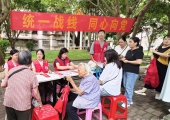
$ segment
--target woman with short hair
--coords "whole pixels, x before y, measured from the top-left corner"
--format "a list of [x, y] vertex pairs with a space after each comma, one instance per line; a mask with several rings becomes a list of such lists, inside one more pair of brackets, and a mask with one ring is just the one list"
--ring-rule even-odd
[[[133, 104], [132, 98], [133, 96], [133, 90], [137, 79], [139, 74], [139, 67], [142, 62], [143, 56], [144, 56], [143, 52], [139, 47], [139, 43], [140, 41], [138, 37], [132, 37], [129, 41], [129, 45], [130, 49], [126, 54], [126, 56], [121, 60], [124, 62], [123, 71], [124, 69], [123, 81], [125, 89], [125, 93], [124, 95], [126, 96], [127, 100], [127, 106], [130, 106], [130, 104]], [[125, 107], [125, 104], [122, 104], [123, 107]]]
[[100, 100], [100, 89], [97, 78], [92, 74], [91, 75], [91, 70], [89, 66], [85, 63], [81, 63], [78, 65], [78, 69], [79, 77], [83, 78], [82, 79], [78, 88], [74, 82], [73, 79], [69, 76], [66, 77], [66, 80], [71, 83], [71, 84], [73, 87], [74, 88], [70, 90], [73, 92], [70, 92], [68, 100], [70, 101], [68, 103], [66, 109], [68, 116], [69, 120], [79, 120], [78, 114], [77, 113], [77, 109], [83, 109], [94, 108], [99, 104]]
[[29, 68], [32, 62], [31, 57], [32, 57], [30, 52], [28, 51], [21, 51], [18, 56], [18, 60], [19, 66], [16, 67], [10, 70], [3, 81], [2, 80], [1, 87], [7, 88], [6, 89], [4, 99], [4, 104], [6, 109], [7, 117], [8, 120], [30, 120], [31, 114], [31, 106], [32, 90], [34, 91], [34, 95], [38, 102], [40, 107], [42, 106], [42, 104], [38, 89], [38, 81], [36, 76]]

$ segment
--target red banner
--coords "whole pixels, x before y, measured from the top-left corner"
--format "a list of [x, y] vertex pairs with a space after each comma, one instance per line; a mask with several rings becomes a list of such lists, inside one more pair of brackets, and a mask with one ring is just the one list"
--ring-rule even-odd
[[62, 14], [50, 13], [30, 12], [24, 12], [16, 11], [12, 11], [10, 12], [11, 18], [11, 29], [14, 30], [31, 30], [38, 31], [36, 30], [49, 31], [78, 31], [95, 32], [100, 30], [101, 29], [106, 31], [107, 32], [130, 32], [131, 29], [134, 22], [134, 19], [126, 18], [109, 17], [103, 16], [92, 16], [82, 15]]

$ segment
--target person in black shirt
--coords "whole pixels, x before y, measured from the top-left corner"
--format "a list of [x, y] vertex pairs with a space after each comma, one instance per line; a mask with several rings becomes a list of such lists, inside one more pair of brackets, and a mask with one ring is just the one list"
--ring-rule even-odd
[[161, 45], [155, 50], [151, 50], [152, 53], [153, 51], [153, 55], [152, 58], [155, 57], [156, 59], [156, 64], [158, 72], [159, 79], [160, 83], [159, 83], [158, 87], [154, 88], [150, 86], [152, 85], [149, 85], [145, 84], [143, 88], [141, 90], [133, 91], [137, 94], [144, 95], [146, 95], [145, 93], [147, 89], [154, 89], [158, 92], [155, 97], [155, 99], [161, 100], [160, 99], [160, 97], [159, 96], [162, 89], [162, 88], [164, 81], [168, 66], [169, 61], [169, 57], [168, 53], [170, 53], [170, 34], [169, 36], [165, 36]]
[[[138, 77], [139, 73], [139, 67], [142, 62], [143, 56], [144, 55], [142, 50], [139, 47], [139, 43], [140, 41], [138, 37], [134, 37], [129, 40], [129, 45], [130, 49], [126, 54], [126, 56], [121, 60], [124, 62], [123, 71], [124, 69], [123, 81], [125, 89], [125, 94], [124, 94], [127, 98], [127, 106], [131, 106], [129, 105], [134, 103], [133, 102], [132, 99], [134, 86]], [[123, 102], [122, 107], [125, 107], [125, 105]]]

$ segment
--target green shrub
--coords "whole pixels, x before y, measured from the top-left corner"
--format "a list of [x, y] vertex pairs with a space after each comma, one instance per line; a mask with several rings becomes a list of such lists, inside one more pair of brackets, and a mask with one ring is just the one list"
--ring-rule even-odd
[[32, 51], [34, 46], [34, 42], [33, 41], [28, 41], [26, 44], [26, 48], [27, 46], [28, 50]]
[[3, 55], [5, 59], [5, 53], [7, 48], [10, 44], [9, 40], [0, 40], [0, 48], [3, 54]]

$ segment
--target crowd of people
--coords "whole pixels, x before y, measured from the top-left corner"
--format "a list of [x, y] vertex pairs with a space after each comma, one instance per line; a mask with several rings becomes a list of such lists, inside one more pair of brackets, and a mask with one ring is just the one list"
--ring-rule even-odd
[[[84, 109], [93, 108], [97, 106], [100, 102], [100, 96], [116, 96], [121, 94], [121, 88], [122, 86], [125, 90], [124, 96], [125, 95], [127, 99], [127, 105], [128, 107], [133, 104], [133, 97], [134, 87], [137, 79], [139, 75], [139, 68], [143, 60], [144, 54], [143, 49], [140, 45], [140, 40], [138, 37], [134, 37], [130, 38], [128, 44], [125, 37], [123, 36], [118, 39], [118, 45], [113, 49], [110, 48], [108, 44], [105, 40], [105, 31], [101, 29], [98, 33], [98, 40], [92, 43], [90, 51], [91, 59], [96, 65], [102, 64], [103, 71], [98, 79], [94, 76], [90, 67], [87, 63], [82, 63], [75, 65], [68, 57], [68, 53], [69, 51], [65, 48], [60, 49], [59, 53], [53, 63], [54, 71], [58, 72], [59, 71], [78, 69], [78, 73], [81, 80], [79, 87], [76, 85], [73, 79], [69, 76], [57, 81], [57, 83], [60, 87], [60, 91], [69, 81], [69, 85], [71, 89], [70, 93], [68, 97], [68, 101], [66, 109], [69, 120], [79, 120], [77, 109]], [[20, 52], [14, 48], [10, 52], [10, 57], [5, 64], [3, 60], [0, 65], [4, 65], [5, 73], [5, 77], [2, 81], [1, 86], [2, 87], [6, 88], [5, 93], [4, 99], [4, 103], [6, 110], [8, 120], [22, 120], [27, 118], [30, 119], [31, 113], [31, 100], [33, 96], [37, 100], [40, 107], [46, 102], [45, 94], [53, 98], [51, 89], [47, 89], [53, 84], [51, 82], [39, 83], [38, 82], [36, 75], [43, 75], [45, 72], [50, 74], [53, 72], [49, 68], [49, 64], [47, 60], [45, 60], [45, 53], [43, 49], [39, 49], [36, 51], [37, 59], [32, 61], [32, 54], [28, 51], [24, 51]], [[136, 94], [145, 95], [145, 91], [148, 89], [155, 89], [158, 93], [154, 98], [170, 102], [170, 98], [166, 97], [169, 95], [167, 91], [170, 91], [168, 86], [170, 83], [168, 80], [169, 73], [168, 75], [169, 68], [168, 66], [170, 54], [170, 36], [165, 36], [162, 44], [155, 50], [151, 50], [155, 59], [156, 57], [156, 62], [160, 84], [156, 88], [152, 88], [151, 85], [145, 84], [143, 89], [135, 91]], [[122, 107], [126, 107], [125, 103], [122, 103]]]

